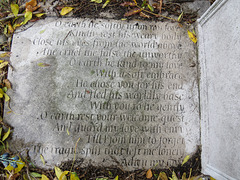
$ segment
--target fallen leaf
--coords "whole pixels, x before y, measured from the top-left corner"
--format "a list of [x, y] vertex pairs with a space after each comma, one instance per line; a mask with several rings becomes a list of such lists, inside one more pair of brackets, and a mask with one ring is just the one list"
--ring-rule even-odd
[[153, 174], [152, 175], [152, 171], [153, 170], [149, 169], [146, 174], [146, 178], [148, 179], [152, 178]]
[[11, 99], [10, 98], [5, 92], [4, 95], [5, 102], [7, 102]]
[[10, 57], [11, 52], [8, 52], [0, 54], [0, 57], [7, 57], [5, 56]]
[[184, 159], [181, 166], [182, 166], [189, 160], [190, 156], [188, 154]]
[[0, 69], [8, 65], [10, 63], [7, 61], [5, 61], [0, 64]]
[[210, 180], [217, 180], [212, 177], [210, 177]]
[[40, 17], [44, 15], [46, 13], [39, 13], [34, 15], [37, 17]]
[[118, 174], [114, 179], [114, 180], [118, 180], [119, 179], [118, 176]]
[[32, 19], [32, 12], [31, 11], [27, 11], [24, 16], [25, 18], [23, 22], [22, 23], [23, 25], [27, 23], [28, 21]]
[[7, 89], [11, 89], [11, 84], [9, 80], [8, 79], [4, 79], [3, 82], [5, 85], [6, 88], [7, 86]]
[[[62, 173], [61, 169], [55, 166], [54, 168], [55, 170], [55, 174], [59, 180], [60, 180], [60, 178], [63, 172]], [[67, 180], [66, 176], [65, 176], [61, 179], [63, 180]]]
[[31, 0], [31, 1], [26, 3], [26, 12], [30, 11], [31, 12], [32, 12], [39, 8], [41, 6], [37, 6], [37, 0]]
[[37, 178], [41, 178], [43, 176], [40, 174], [35, 172], [31, 172], [30, 175], [31, 176]]
[[111, 0], [106, 0], [106, 1], [102, 7], [103, 8], [104, 8], [108, 5]]
[[10, 33], [11, 35], [14, 31], [14, 29], [10, 23], [9, 21], [8, 26], [9, 35]]
[[153, 13], [154, 9], [154, 8], [149, 4], [147, 5], [151, 12], [152, 11]]
[[129, 11], [124, 14], [124, 17], [127, 17], [138, 13], [142, 11], [143, 10], [139, 8], [135, 8]]
[[175, 172], [173, 170], [172, 175], [172, 180], [178, 180], [178, 179]]
[[185, 171], [182, 176], [182, 180], [187, 180]]
[[62, 16], [67, 14], [73, 10], [75, 8], [69, 7], [66, 7], [62, 8], [62, 9], [60, 13]]
[[19, 7], [18, 4], [15, 4], [11, 3], [10, 7], [11, 5], [11, 10], [16, 18], [16, 16], [17, 16], [19, 11]]
[[165, 172], [160, 172], [157, 180], [168, 180], [168, 178]]
[[102, 3], [102, 0], [91, 0], [91, 2]]
[[4, 94], [4, 92], [0, 87], [0, 98], [3, 98]]
[[193, 33], [188, 30], [187, 33], [188, 31], [188, 35], [192, 42], [193, 41], [195, 44], [197, 42], [197, 38], [196, 37]]
[[65, 180], [66, 179], [67, 180], [66, 176], [64, 175], [66, 175], [71, 171], [66, 171], [62, 172], [62, 174], [60, 176], [59, 180]]
[[25, 165], [25, 163], [20, 159], [14, 162], [18, 163], [17, 164], [18, 166], [19, 167], [15, 168], [9, 164], [6, 168], [3, 169], [10, 171], [14, 170], [14, 173], [16, 173], [20, 172]]
[[44, 157], [40, 154], [41, 162], [42, 160], [43, 165], [45, 165], [45, 161]]
[[139, 15], [142, 17], [150, 19], [149, 18], [151, 17], [145, 13], [141, 12], [140, 13]]
[[10, 127], [8, 130], [4, 135], [2, 139], [2, 141], [6, 140], [10, 134], [11, 130]]
[[38, 66], [42, 67], [46, 67], [50, 66], [50, 64], [42, 63], [38, 63]]
[[49, 178], [43, 174], [42, 175], [42, 176], [41, 180], [49, 180]]
[[67, 134], [70, 135], [69, 130], [68, 128], [67, 130]]
[[182, 19], [183, 17], [183, 12], [179, 15], [178, 20], [179, 23]]
[[77, 174], [78, 173], [72, 172], [71, 171], [70, 180], [80, 180]]
[[160, 0], [159, 3], [158, 10], [159, 8], [159, 13], [161, 14], [162, 7], [163, 1], [164, 0]]
[[121, 3], [120, 6], [128, 7], [129, 6], [136, 6], [136, 4], [131, 2], [123, 2], [125, 3]]

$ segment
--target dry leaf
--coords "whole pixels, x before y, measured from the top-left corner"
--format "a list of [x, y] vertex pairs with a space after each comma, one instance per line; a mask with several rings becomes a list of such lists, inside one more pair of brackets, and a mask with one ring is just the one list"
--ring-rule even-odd
[[160, 172], [157, 180], [168, 180], [168, 178], [165, 172]]
[[7, 57], [5, 56], [10, 57], [11, 52], [8, 52], [0, 54], [0, 57]]
[[125, 3], [121, 3], [120, 6], [128, 7], [129, 6], [136, 6], [136, 4], [131, 2], [123, 2]]
[[139, 8], [135, 8], [129, 11], [124, 14], [124, 17], [127, 17], [138, 13], [142, 11], [143, 10]]
[[28, 12], [28, 11], [32, 12], [38, 9], [40, 6], [37, 6], [37, 0], [31, 0], [31, 1], [26, 3], [26, 12]]
[[195, 44], [197, 42], [197, 38], [196, 37], [193, 33], [188, 30], [188, 35], [192, 42], [193, 41]]
[[7, 88], [7, 89], [11, 89], [11, 84], [9, 80], [8, 79], [4, 79], [3, 82]]
[[148, 179], [152, 178], [153, 174], [151, 169], [149, 169], [146, 174], [146, 178]]
[[9, 34], [12, 34], [14, 31], [14, 29], [10, 23], [9, 21], [8, 26], [8, 30]]
[[159, 8], [159, 13], [161, 14], [162, 7], [163, 1], [164, 0], [160, 0], [159, 3], [158, 10]]
[[145, 13], [141, 12], [140, 11], [140, 16], [146, 18], [148, 18], [149, 20], [150, 16]]
[[182, 176], [182, 180], [187, 180], [185, 171]]
[[60, 13], [62, 16], [67, 14], [73, 10], [75, 8], [69, 7], [66, 7], [62, 8], [62, 9]]
[[0, 63], [0, 69], [8, 65], [9, 62], [7, 61], [3, 61], [5, 62]]

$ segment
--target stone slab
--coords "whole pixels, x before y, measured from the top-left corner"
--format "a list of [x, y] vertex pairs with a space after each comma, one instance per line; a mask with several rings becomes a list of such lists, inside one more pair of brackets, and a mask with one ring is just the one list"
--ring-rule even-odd
[[211, 7], [199, 20], [199, 58], [201, 70], [201, 82], [200, 86], [201, 98], [200, 96], [201, 102], [202, 152], [202, 161], [203, 173], [208, 174], [219, 180], [239, 179], [240, 175], [239, 171], [240, 165], [240, 155], [239, 151], [240, 147], [240, 136], [239, 131], [240, 123], [239, 119], [240, 105], [240, 97], [239, 90], [240, 86], [239, 77], [240, 65], [239, 61], [240, 53], [239, 49], [240, 45], [240, 39], [239, 35], [240, 29], [240, 19], [237, 12], [239, 11], [240, 5], [239, 0], [217, 0]]
[[[5, 109], [5, 120], [14, 127], [13, 138], [14, 150], [21, 152], [29, 148], [29, 154], [36, 165], [47, 168], [68, 160], [72, 161], [75, 153], [78, 161], [82, 160], [85, 167], [89, 164], [103, 166], [121, 165], [125, 170], [147, 169], [158, 164], [157, 168], [163, 168], [180, 165], [186, 155], [194, 155], [200, 142], [199, 109], [196, 58], [196, 50], [187, 35], [187, 31], [179, 27], [177, 23], [173, 23], [130, 21], [131, 22], [99, 19], [62, 19], [51, 18], [31, 23], [30, 27], [16, 33], [13, 38], [11, 62], [14, 70], [10, 69], [8, 77], [12, 83], [14, 89], [10, 92], [12, 113], [7, 113], [8, 109]], [[46, 167], [41, 164], [40, 153], [46, 161]]]

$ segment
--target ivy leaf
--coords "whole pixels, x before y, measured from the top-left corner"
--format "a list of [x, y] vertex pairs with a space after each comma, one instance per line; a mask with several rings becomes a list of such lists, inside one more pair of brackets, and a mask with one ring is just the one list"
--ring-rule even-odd
[[11, 131], [10, 127], [8, 130], [4, 135], [2, 139], [2, 141], [6, 140], [10, 134], [10, 129]]
[[11, 10], [16, 18], [17, 14], [18, 15], [19, 10], [19, 6], [16, 4], [11, 3]]
[[74, 8], [70, 7], [66, 7], [62, 8], [62, 9], [60, 13], [62, 16], [63, 16], [71, 12]]

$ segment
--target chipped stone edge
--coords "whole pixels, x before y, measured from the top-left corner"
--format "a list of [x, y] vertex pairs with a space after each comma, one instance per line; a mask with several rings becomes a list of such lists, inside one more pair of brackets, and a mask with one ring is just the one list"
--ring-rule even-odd
[[221, 8], [228, 0], [217, 0], [217, 2], [216, 0], [212, 6], [210, 6], [210, 8], [200, 17], [201, 18], [196, 21], [202, 26]]

